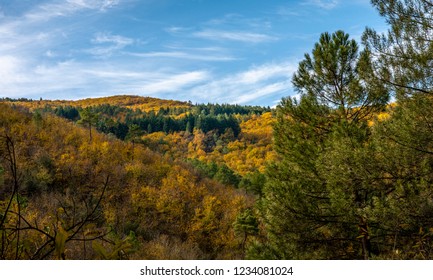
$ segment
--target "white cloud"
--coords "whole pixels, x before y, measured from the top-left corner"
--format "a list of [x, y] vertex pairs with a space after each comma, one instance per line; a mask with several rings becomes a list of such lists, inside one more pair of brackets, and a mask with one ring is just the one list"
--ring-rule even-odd
[[306, 5], [309, 5], [316, 6], [316, 7], [324, 9], [329, 10], [333, 9], [338, 6], [339, 2], [339, 0], [307, 0], [303, 3]]
[[174, 26], [166, 28], [164, 30], [169, 33], [174, 34], [179, 34], [185, 32], [187, 32], [191, 30], [191, 28], [187, 28], [178, 26]]
[[277, 8], [276, 14], [282, 16], [286, 17], [288, 16], [292, 17], [297, 16], [301, 16], [300, 10], [299, 12], [298, 9], [291, 7], [281, 6]]
[[238, 31], [239, 32], [234, 31], [214, 30], [205, 30], [196, 32], [192, 34], [195, 37], [213, 40], [220, 41], [228, 40], [231, 41], [237, 41], [247, 43], [261, 43], [265, 42], [276, 41], [277, 38], [266, 34]]
[[281, 82], [277, 82], [266, 85], [264, 85], [261, 87], [248, 93], [242, 95], [233, 101], [233, 103], [240, 104], [245, 104], [253, 101], [260, 98], [265, 97], [272, 94], [281, 92], [287, 92], [288, 90], [291, 86], [290, 82], [288, 80]]
[[14, 57], [0, 57], [0, 62], [2, 66], [0, 85], [2, 89], [0, 96], [5, 97], [34, 97], [51, 93], [55, 91], [61, 91], [82, 86], [85, 81], [84, 77], [78, 69], [79, 65], [72, 61], [67, 61], [50, 66], [46, 65], [40, 65], [35, 67], [25, 60]]
[[[53, 42], [56, 36], [62, 33], [62, 26], [49, 22], [61, 17], [71, 17], [83, 11], [93, 11], [102, 12], [118, 4], [120, 0], [73, 0], [61, 1], [57, 0], [38, 5], [32, 8], [22, 16], [14, 18], [10, 17], [0, 23], [0, 51], [4, 52], [8, 51], [15, 54], [19, 53], [19, 56], [28, 53], [32, 53], [27, 51], [30, 47], [33, 53], [40, 47]], [[47, 49], [41, 51], [43, 54]]]
[[191, 53], [180, 51], [170, 51], [166, 52], [159, 52], [137, 53], [127, 53], [131, 55], [144, 58], [166, 58], [185, 59], [189, 60], [210, 61], [232, 61], [237, 59], [233, 57], [226, 55], [220, 55], [216, 53], [211, 54], [207, 53]]
[[123, 47], [127, 45], [131, 44], [135, 41], [133, 39], [117, 35], [113, 35], [101, 33], [97, 33], [95, 37], [92, 41], [94, 43], [100, 44], [103, 43], [112, 43], [119, 46]]
[[190, 72], [178, 74], [168, 77], [162, 77], [154, 81], [151, 81], [144, 85], [142, 88], [143, 93], [150, 94], [176, 92], [180, 90], [202, 82], [209, 79], [209, 74], [204, 71], [194, 71]]
[[[169, 28], [165, 31], [186, 37], [189, 41], [175, 42], [156, 51], [141, 52], [132, 48], [140, 45], [139, 40], [107, 32], [94, 33], [93, 38], [86, 37], [86, 41], [89, 45], [71, 50], [66, 48], [75, 46], [75, 39], [83, 33], [73, 33], [82, 23], [74, 22], [73, 27], [63, 23], [63, 17], [73, 17], [85, 12], [100, 13], [119, 4], [119, 1], [97, 0], [56, 0], [36, 7], [19, 18], [8, 18], [0, 23], [0, 97], [17, 97], [62, 99], [130, 93], [198, 102], [216, 102], [250, 104], [268, 97], [273, 100], [290, 90], [290, 80], [293, 70], [291, 63], [271, 63], [255, 66], [243, 71], [231, 74], [215, 74], [220, 68], [206, 62], [239, 60], [234, 51], [220, 46], [213, 41], [252, 43], [256, 44], [278, 40], [259, 28], [240, 26], [241, 31], [226, 31], [226, 26], [202, 26], [197, 29], [188, 29], [176, 27]], [[109, 57], [116, 53], [124, 56], [116, 61], [80, 58], [84, 51], [98, 57]], [[192, 38], [196, 42], [198, 38], [212, 40], [210, 48], [203, 44], [190, 44]]]
[[56, 53], [50, 50], [48, 50], [45, 52], [45, 56], [49, 58], [53, 58], [56, 57]]
[[99, 33], [90, 41], [97, 46], [85, 51], [93, 55], [101, 57], [106, 57], [110, 56], [115, 52], [120, 50], [134, 43], [134, 39], [122, 36], [102, 33]]
[[1, 76], [0, 83], [0, 88], [2, 88], [2, 91], [6, 91], [10, 90], [10, 84], [20, 82], [22, 79], [21, 69], [23, 65], [23, 61], [15, 57], [11, 56], [0, 56], [0, 78]]
[[290, 79], [296, 67], [289, 62], [264, 64], [234, 74], [219, 77], [207, 70], [199, 70], [185, 71], [158, 67], [154, 64], [132, 68], [130, 64], [126, 62], [121, 64], [109, 64], [105, 61], [84, 62], [69, 60], [52, 64], [44, 64], [33, 66], [25, 61], [12, 56], [0, 56], [1, 71], [0, 76], [1, 97], [20, 97], [58, 99], [69, 99], [81, 96], [104, 96], [129, 93], [181, 100], [193, 100], [193, 102], [213, 102], [239, 104], [261, 104], [259, 100], [272, 99], [277, 99], [292, 93]]
[[130, 93], [163, 97], [165, 94], [183, 92], [198, 84], [207, 82], [211, 75], [206, 71], [170, 71], [162, 68], [156, 69], [147, 68], [130, 70], [128, 63], [123, 64], [109, 65], [105, 62], [83, 62], [68, 60], [53, 64], [44, 64], [33, 66], [25, 61], [9, 56], [0, 56], [0, 77], [0, 89], [1, 87], [0, 97], [18, 97], [58, 99], [67, 99], [76, 98], [81, 95], [90, 96], [97, 96]]
[[287, 63], [281, 64], [268, 64], [262, 65], [258, 67], [254, 67], [251, 69], [237, 75], [237, 79], [240, 83], [249, 84], [254, 84], [277, 77], [290, 77], [295, 70], [296, 69], [292, 65]]
[[97, 9], [103, 11], [107, 9], [115, 6], [119, 4], [119, 0], [68, 0], [65, 2], [67, 2], [78, 7], [81, 7], [91, 9]]
[[27, 21], [34, 22], [46, 22], [54, 18], [68, 16], [72, 14], [76, 13], [82, 10], [96, 10], [102, 12], [119, 4], [119, 0], [69, 0], [65, 1], [55, 1], [45, 4], [40, 5], [26, 15], [25, 18]]
[[[272, 23], [268, 19], [244, 17], [243, 15], [237, 14], [227, 14], [222, 17], [209, 20], [198, 25], [198, 27], [192, 27], [172, 26], [164, 29], [166, 32], [176, 36], [192, 37], [216, 41], [232, 41], [248, 43], [259, 43], [276, 41], [280, 38], [267, 34], [272, 27]], [[234, 25], [237, 30], [233, 30]]]
[[288, 94], [291, 89], [291, 78], [296, 67], [289, 63], [273, 63], [253, 67], [246, 71], [237, 73], [233, 75], [224, 77], [212, 81], [195, 87], [191, 90], [191, 94], [199, 102], [210, 102], [240, 104], [251, 104], [260, 99], [278, 95], [279, 96]]

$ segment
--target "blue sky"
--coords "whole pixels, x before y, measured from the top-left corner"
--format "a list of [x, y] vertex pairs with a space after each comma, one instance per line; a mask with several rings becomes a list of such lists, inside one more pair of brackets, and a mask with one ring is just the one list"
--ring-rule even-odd
[[123, 94], [130, 94], [203, 103], [225, 103], [273, 106], [286, 96], [295, 94], [291, 84], [291, 78], [305, 52], [310, 52], [322, 32], [333, 32], [341, 28], [358, 41], [366, 25], [380, 31], [386, 30], [385, 22], [366, 0], [169, 0], [0, 0], [0, 97], [23, 97], [37, 99], [76, 99]]

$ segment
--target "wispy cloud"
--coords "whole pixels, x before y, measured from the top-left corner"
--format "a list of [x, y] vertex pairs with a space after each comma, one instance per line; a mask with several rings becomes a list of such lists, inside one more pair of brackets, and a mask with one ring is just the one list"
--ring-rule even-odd
[[138, 57], [145, 58], [165, 58], [182, 59], [189, 60], [210, 61], [232, 61], [237, 59], [231, 56], [219, 54], [217, 53], [213, 54], [207, 53], [194, 53], [179, 51], [163, 51], [162, 52], [158, 52], [136, 53], [132, 53], [130, 52], [126, 54]]
[[273, 35], [268, 34], [272, 27], [271, 21], [261, 18], [252, 18], [237, 14], [227, 14], [218, 18], [214, 18], [201, 23], [196, 27], [171, 26], [165, 29], [166, 32], [176, 36], [191, 37], [215, 41], [229, 41], [245, 43], [262, 43], [266, 42], [277, 41], [279, 38]]
[[[82, 62], [78, 62], [70, 54], [77, 51], [64, 47], [69, 39], [68, 27], [73, 26], [78, 29], [79, 22], [68, 24], [63, 18], [75, 19], [86, 11], [93, 13], [103, 13], [119, 4], [119, 0], [69, 0], [65, 1], [55, 0], [49, 0], [31, 7], [21, 15], [4, 17], [0, 24], [0, 85], [1, 91], [0, 96], [45, 96], [58, 91], [68, 93], [75, 89], [83, 90], [89, 86], [89, 91], [94, 89], [93, 84], [98, 84], [98, 80], [92, 82], [89, 76], [82, 70], [98, 66]], [[98, 45], [92, 50], [95, 54], [107, 55], [132, 43], [131, 39], [124, 37], [101, 33], [95, 36], [92, 43]]]
[[[227, 14], [220, 18], [207, 18], [203, 14], [195, 23], [192, 18], [182, 23], [179, 18], [173, 21], [153, 17], [149, 17], [149, 27], [133, 26], [123, 17], [135, 8], [127, 5], [117, 14], [108, 14], [109, 10], [128, 1], [141, 4], [155, 1], [117, 0], [45, 0], [41, 1], [29, 1], [34, 4], [20, 14], [7, 15], [0, 19], [0, 96], [37, 98], [64, 99], [129, 93], [197, 102], [214, 102], [264, 105], [292, 92], [290, 79], [297, 66], [281, 59], [282, 55], [297, 55], [286, 51], [282, 54], [279, 49], [272, 55], [272, 43], [282, 42], [286, 45], [289, 32], [278, 23], [258, 15], [254, 18], [238, 14]], [[336, 1], [313, 1], [301, 0], [296, 2], [297, 8], [302, 3], [324, 8], [332, 8]], [[125, 20], [120, 27], [111, 30], [112, 23], [108, 17]], [[256, 66], [251, 66], [254, 61], [258, 61]], [[271, 59], [278, 61], [265, 63]], [[161, 30], [164, 24], [169, 27]], [[312, 10], [304, 6], [304, 10]], [[185, 23], [186, 27], [178, 26]]]
[[23, 61], [15, 57], [11, 56], [0, 56], [0, 78], [1, 76], [0, 83], [0, 88], [2, 88], [2, 91], [12, 91], [11, 84], [22, 82], [23, 78], [19, 73], [21, 73], [21, 69], [23, 65]]
[[114, 35], [103, 33], [97, 33], [91, 41], [96, 46], [85, 51], [95, 56], [102, 57], [108, 57], [112, 55], [117, 51], [121, 50], [127, 46], [132, 44], [135, 42], [134, 39], [118, 35]]
[[192, 87], [209, 81], [211, 75], [206, 70], [188, 71], [179, 71], [163, 69], [139, 68], [131, 71], [129, 63], [112, 65], [97, 61], [92, 63], [69, 60], [49, 65], [44, 63], [33, 67], [25, 61], [8, 56], [4, 57], [0, 56], [0, 77], [1, 97], [22, 97], [37, 98], [66, 99], [77, 98], [80, 94], [91, 96], [112, 95], [130, 93], [146, 95], [157, 95], [161, 97], [169, 93], [187, 92]]
[[0, 57], [0, 63], [7, 66], [1, 71], [2, 79], [0, 79], [0, 86], [2, 89], [1, 96], [17, 97], [22, 96], [33, 97], [45, 95], [54, 91], [60, 90], [59, 91], [72, 88], [81, 88], [86, 81], [80, 71], [76, 71], [76, 64], [72, 61], [67, 61], [50, 66], [40, 65], [35, 67], [25, 60], [7, 56], [5, 57]]
[[[47, 2], [33, 7], [28, 11], [19, 17], [9, 17], [0, 23], [0, 51], [4, 52], [7, 51], [21, 56], [26, 53], [35, 53], [40, 46], [45, 47], [54, 41], [61, 39], [60, 36], [66, 36], [65, 25], [61, 22], [55, 20], [65, 17], [72, 17], [84, 11], [88, 11], [103, 12], [119, 4], [119, 0], [74, 0], [60, 1], [56, 0]], [[32, 52], [28, 51], [30, 47]], [[46, 52], [46, 49], [41, 52]]]
[[192, 33], [192, 36], [211, 40], [220, 41], [224, 41], [226, 40], [231, 41], [235, 41], [247, 43], [261, 43], [265, 42], [276, 41], [277, 39], [276, 37], [265, 34], [240, 31], [215, 30], [209, 29], [207, 30], [200, 31]]
[[214, 18], [206, 22], [204, 26], [216, 28], [216, 27], [233, 26], [238, 26], [249, 29], [260, 30], [264, 30], [272, 28], [272, 22], [265, 18], [253, 17], [246, 17], [241, 14], [230, 13], [218, 18]]
[[80, 7], [84, 7], [90, 9], [97, 9], [101, 11], [104, 11], [115, 6], [119, 4], [120, 0], [67, 0], [67, 2]]
[[329, 10], [333, 9], [339, 5], [339, 0], [306, 0], [302, 3], [305, 5], [310, 5], [315, 6], [319, 8]]
[[281, 96], [281, 94], [287, 94], [291, 93], [291, 84], [290, 80], [296, 68], [292, 63], [283, 62], [285, 63], [272, 63], [253, 67], [246, 71], [239, 72], [235, 74], [217, 79], [192, 88], [191, 93], [199, 102], [204, 102], [208, 101], [224, 103], [251, 104], [257, 103], [260, 99], [275, 96]]
[[256, 67], [254, 67], [247, 71], [236, 74], [236, 78], [239, 83], [246, 84], [255, 84], [278, 77], [286, 78], [291, 76], [295, 69], [293, 65], [288, 63], [282, 63], [278, 64], [272, 63], [274, 64], [266, 64]]
[[277, 15], [287, 17], [287, 16], [291, 17], [295, 17], [300, 16], [303, 14], [297, 8], [290, 6], [291, 7], [283, 6], [279, 6], [276, 11], [276, 13]]
[[46, 22], [54, 18], [59, 17], [64, 17], [78, 12], [82, 10], [95, 10], [103, 12], [119, 4], [119, 0], [69, 0], [65, 1], [55, 1], [40, 5], [25, 15], [24, 20], [32, 22]]
[[108, 43], [112, 43], [116, 45], [116, 46], [123, 47], [127, 45], [131, 44], [135, 41], [133, 39], [122, 36], [116, 35], [112, 35], [104, 33], [97, 33], [95, 37], [92, 40], [93, 43], [99, 44]]
[[173, 75], [168, 77], [162, 77], [155, 81], [150, 81], [142, 87], [142, 92], [147, 95], [150, 95], [158, 93], [166, 93], [177, 92], [187, 87], [191, 87], [193, 85], [204, 82], [204, 81], [209, 79], [209, 74], [205, 71], [194, 71], [190, 72]]
[[11, 57], [0, 57], [0, 63], [5, 67], [1, 67], [0, 74], [7, 80], [0, 80], [1, 96], [17, 97], [44, 98], [67, 99], [78, 98], [80, 93], [84, 96], [98, 96], [130, 93], [197, 102], [213, 102], [239, 104], [262, 104], [259, 100], [277, 99], [281, 96], [292, 94], [290, 78], [295, 70], [295, 66], [288, 62], [265, 64], [253, 67], [245, 71], [241, 71], [232, 75], [220, 76], [205, 69], [188, 71], [179, 71], [160, 68], [152, 69], [153, 67], [130, 69], [128, 64], [120, 65], [108, 65], [104, 62], [87, 63], [72, 60], [60, 62], [52, 65], [41, 65], [31, 68], [24, 62]]
[[286, 81], [282, 82], [278, 82], [272, 83], [268, 85], [264, 85], [261, 87], [257, 89], [253, 90], [247, 94], [244, 94], [240, 96], [236, 99], [234, 99], [233, 103], [240, 104], [246, 104], [254, 101], [261, 98], [278, 93], [288, 92], [288, 91], [291, 87], [291, 86], [289, 81]]
[[178, 26], [170, 26], [172, 27], [168, 27], [164, 29], [167, 32], [173, 34], [180, 34], [191, 31], [191, 28], [182, 27]]

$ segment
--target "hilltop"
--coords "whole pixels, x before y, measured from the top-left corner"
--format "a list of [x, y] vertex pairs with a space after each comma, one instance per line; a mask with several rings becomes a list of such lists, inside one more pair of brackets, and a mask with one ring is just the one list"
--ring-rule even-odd
[[27, 107], [33, 109], [48, 107], [55, 108], [61, 106], [68, 106], [84, 108], [94, 106], [105, 105], [118, 106], [130, 109], [139, 109], [146, 112], [151, 111], [156, 111], [163, 107], [180, 108], [188, 108], [191, 106], [189, 103], [180, 101], [159, 99], [160, 98], [145, 97], [133, 95], [116, 95], [116, 96], [93, 98], [89, 98], [78, 100], [41, 100], [19, 99], [5, 99], [5, 101], [13, 102], [15, 104]]

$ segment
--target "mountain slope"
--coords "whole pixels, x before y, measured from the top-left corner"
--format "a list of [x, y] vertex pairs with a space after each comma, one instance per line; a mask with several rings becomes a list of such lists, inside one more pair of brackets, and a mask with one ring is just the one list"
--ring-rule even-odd
[[89, 130], [55, 116], [38, 112], [30, 113], [27, 108], [0, 103], [0, 213], [2, 217], [0, 227], [8, 238], [2, 240], [0, 259], [40, 259], [63, 258], [84, 259], [105, 258], [164, 259], [211, 259], [216, 258], [229, 259], [242, 257], [241, 240], [236, 237], [233, 226], [237, 216], [248, 204], [248, 198], [240, 192], [204, 177], [186, 164], [176, 163], [142, 146], [124, 142], [94, 131], [93, 138], [89, 139]]

